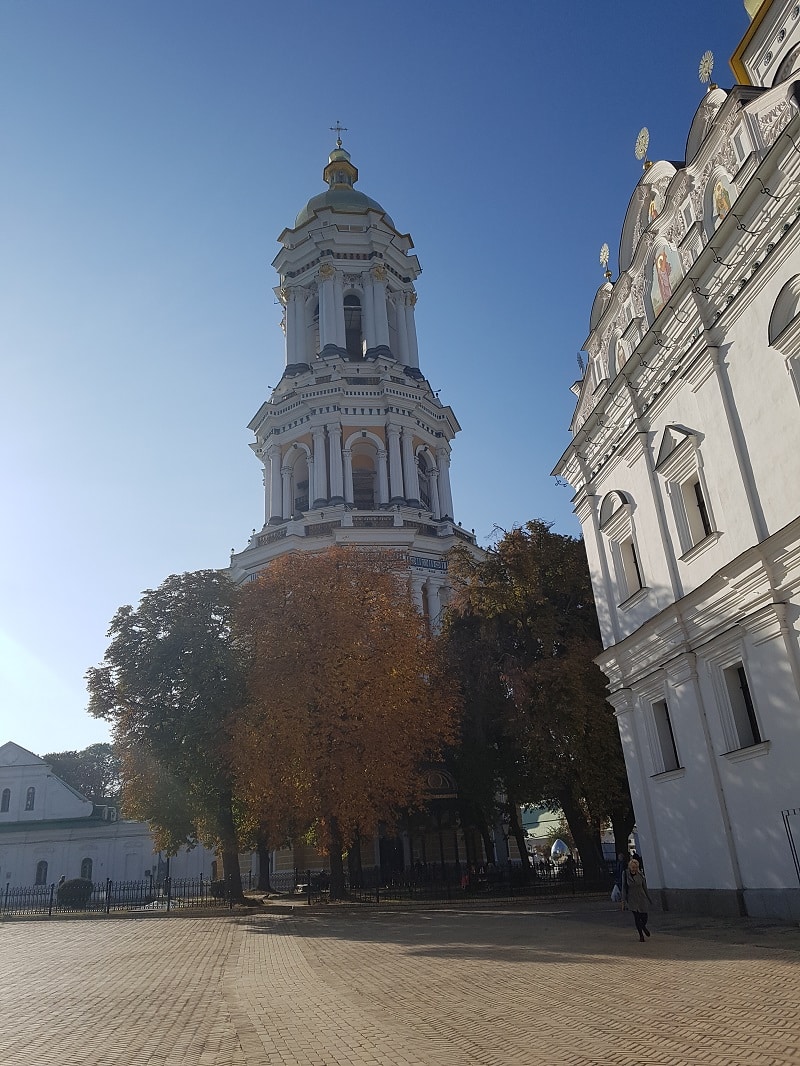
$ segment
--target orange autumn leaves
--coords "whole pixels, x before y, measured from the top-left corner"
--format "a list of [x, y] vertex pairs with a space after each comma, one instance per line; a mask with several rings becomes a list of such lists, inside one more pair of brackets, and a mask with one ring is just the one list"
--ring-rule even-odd
[[249, 673], [245, 705], [232, 718], [230, 755], [239, 799], [252, 817], [286, 837], [314, 826], [321, 844], [329, 845], [328, 829], [333, 824], [345, 847], [361, 832], [373, 833], [379, 822], [390, 822], [402, 809], [420, 804], [424, 797], [421, 766], [440, 757], [443, 747], [454, 740], [459, 709], [457, 686], [447, 677], [436, 642], [410, 598], [407, 566], [399, 554], [337, 546], [319, 554], [286, 555], [272, 562], [256, 581], [244, 586], [236, 615], [239, 638], [248, 645]]

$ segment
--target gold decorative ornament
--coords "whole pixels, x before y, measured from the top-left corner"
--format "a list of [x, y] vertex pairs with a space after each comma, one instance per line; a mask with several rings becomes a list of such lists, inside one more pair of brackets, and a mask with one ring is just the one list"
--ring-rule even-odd
[[329, 279], [333, 277], [335, 273], [334, 267], [329, 263], [323, 263], [319, 269], [319, 276], [324, 279]]
[[709, 91], [716, 87], [711, 81], [711, 77], [714, 65], [714, 57], [712, 51], [708, 50], [701, 57], [698, 70], [699, 79], [702, 84], [709, 84]]
[[609, 248], [608, 244], [604, 242], [600, 250], [599, 260], [601, 265], [604, 269], [604, 274], [607, 280], [610, 281], [612, 277], [611, 271], [608, 269], [609, 257]]
[[635, 156], [637, 160], [643, 160], [643, 169], [648, 169], [652, 164], [647, 158], [647, 152], [649, 144], [649, 131], [647, 127], [643, 127], [637, 136], [635, 146]]
[[372, 274], [373, 279], [380, 282], [384, 282], [387, 277], [387, 271], [385, 266], [378, 264], [373, 267]]

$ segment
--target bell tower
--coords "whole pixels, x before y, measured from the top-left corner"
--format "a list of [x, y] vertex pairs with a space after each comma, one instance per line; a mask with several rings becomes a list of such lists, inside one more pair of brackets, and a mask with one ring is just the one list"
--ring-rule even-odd
[[285, 367], [280, 381], [248, 426], [256, 436], [252, 448], [264, 467], [265, 511], [263, 530], [254, 533], [244, 551], [231, 556], [231, 574], [239, 583], [250, 579], [273, 558], [288, 551], [318, 550], [332, 543], [358, 543], [407, 553], [414, 595], [421, 610], [435, 620], [447, 599], [447, 552], [459, 540], [474, 544], [474, 535], [455, 523], [450, 480], [451, 443], [460, 427], [451, 408], [441, 403], [420, 368], [415, 321], [416, 280], [422, 272], [409, 235], [401, 233], [382, 206], [356, 188], [358, 172], [339, 137], [322, 174], [328, 188], [311, 198], [279, 238], [281, 248], [273, 263], [280, 279], [275, 291], [284, 311]]

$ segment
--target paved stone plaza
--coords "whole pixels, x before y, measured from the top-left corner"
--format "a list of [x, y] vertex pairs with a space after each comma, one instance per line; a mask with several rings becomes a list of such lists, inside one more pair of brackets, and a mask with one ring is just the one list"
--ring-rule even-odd
[[433, 910], [406, 912], [300, 907], [247, 917], [228, 916], [8, 921], [1, 923], [0, 1062], [3, 1066], [417, 1066], [505, 1066], [509, 1064], [649, 1064], [800, 1064], [800, 929], [654, 914], [652, 939], [640, 945], [631, 918], [604, 902], [571, 900], [503, 910]]

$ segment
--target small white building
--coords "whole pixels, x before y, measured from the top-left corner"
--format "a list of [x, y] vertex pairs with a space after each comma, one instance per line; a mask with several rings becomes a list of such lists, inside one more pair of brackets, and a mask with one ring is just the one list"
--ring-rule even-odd
[[605, 648], [597, 661], [606, 674], [622, 738], [648, 880], [669, 907], [800, 918], [800, 418], [800, 6], [793, 0], [750, 0], [751, 26], [730, 62], [740, 83], [727, 91], [710, 84], [690, 125], [684, 162], [648, 161], [646, 130], [636, 145], [645, 167], [630, 202], [621, 237], [618, 278], [608, 271], [591, 310], [586, 375], [572, 387], [579, 399], [571, 427], [573, 440], [554, 471], [575, 488], [574, 509], [582, 524]]
[[[9, 742], [0, 746], [0, 897], [7, 888], [51, 884], [65, 878], [85, 877], [95, 882], [114, 881], [142, 881], [165, 874], [166, 857], [156, 850], [148, 823], [119, 818], [116, 807], [96, 805], [56, 776], [46, 762], [21, 746]], [[201, 845], [191, 850], [183, 849], [169, 860], [169, 872], [175, 878], [211, 878], [214, 854]]]

